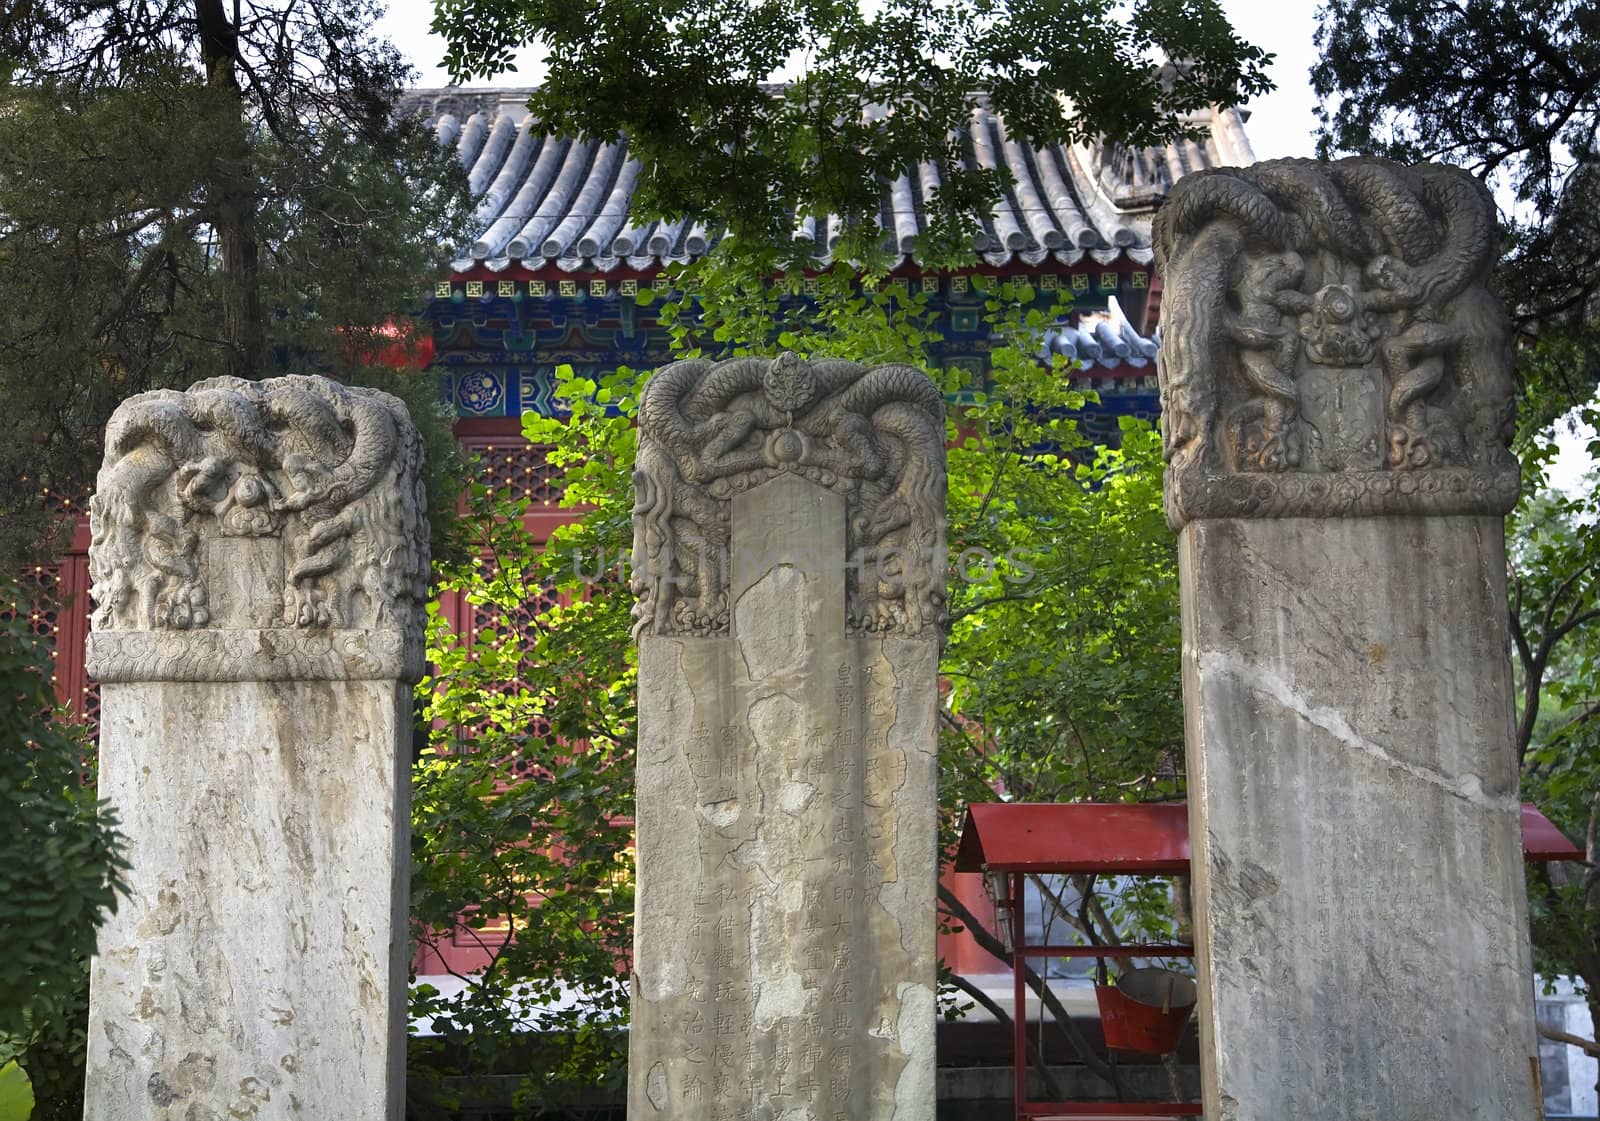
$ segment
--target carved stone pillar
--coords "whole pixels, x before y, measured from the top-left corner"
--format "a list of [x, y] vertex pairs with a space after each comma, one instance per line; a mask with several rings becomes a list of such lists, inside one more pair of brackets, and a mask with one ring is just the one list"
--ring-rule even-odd
[[1218, 1121], [1433, 1121], [1447, 1117], [1531, 1119], [1541, 1116], [1519, 828], [1502, 519], [1517, 498], [1518, 467], [1508, 450], [1512, 392], [1505, 318], [1487, 284], [1497, 245], [1492, 202], [1479, 184], [1457, 169], [1360, 159], [1328, 164], [1288, 160], [1195, 175], [1178, 183], [1157, 219], [1156, 243], [1165, 279], [1161, 372], [1168, 519], [1180, 536], [1186, 718], [1206, 1113]]
[[778, 361], [684, 362], [660, 370], [641, 399], [633, 583], [640, 646], [636, 917], [628, 1115], [641, 1121], [930, 1121], [934, 1114], [937, 655], [943, 616], [945, 445], [942, 396], [924, 375], [906, 366], [869, 369], [838, 361], [805, 365], [788, 355]]
[[116, 809], [128, 844], [130, 894], [101, 933], [93, 969], [85, 1118], [89, 1121], [220, 1121], [233, 1117], [292, 1117], [309, 1121], [401, 1121], [403, 1109], [412, 683], [419, 678], [428, 553], [419, 439], [401, 402], [387, 394], [296, 376], [257, 383], [221, 378], [129, 399], [113, 415], [91, 510], [94, 609], [87, 668], [101, 683], [100, 790]]

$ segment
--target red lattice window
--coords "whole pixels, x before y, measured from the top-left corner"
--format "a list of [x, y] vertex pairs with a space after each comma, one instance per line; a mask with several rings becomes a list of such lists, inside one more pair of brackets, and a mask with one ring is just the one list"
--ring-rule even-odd
[[58, 493], [52, 493], [48, 487], [40, 491], [46, 508], [58, 514], [75, 519], [88, 517], [88, 498], [81, 495], [77, 498], [66, 497]]
[[532, 647], [534, 636], [534, 620], [540, 614], [558, 604], [559, 600], [553, 589], [531, 589], [514, 611], [507, 613], [493, 605], [472, 605], [471, 633], [468, 637], [469, 647], [476, 642], [477, 635], [486, 629], [501, 631], [510, 628], [516, 630], [521, 640], [519, 645], [525, 652]]
[[80, 687], [81, 708], [79, 714], [84, 723], [89, 727], [91, 736], [97, 741], [100, 721], [100, 696], [99, 683], [90, 681]]
[[519, 436], [507, 435], [466, 438], [462, 440], [463, 450], [477, 462], [476, 475], [502, 497], [525, 498], [534, 506], [554, 507], [559, 503], [560, 491], [553, 481], [559, 473], [546, 459], [547, 447], [530, 443]]
[[85, 667], [85, 649], [92, 603], [89, 593], [90, 581], [87, 555], [73, 552], [64, 558], [60, 566], [58, 593], [60, 620], [57, 644], [63, 655], [58, 661], [58, 692], [64, 705], [88, 724], [92, 735], [97, 739], [99, 724], [99, 686], [88, 678]]
[[[464, 643], [469, 651], [477, 645], [483, 632], [488, 631], [504, 636], [515, 633], [517, 645], [526, 652], [536, 641], [534, 622], [537, 615], [560, 602], [553, 589], [541, 589], [530, 585], [525, 587], [517, 606], [509, 611], [492, 604], [470, 604], [462, 597], [458, 601], [454, 618], [465, 623]], [[516, 741], [549, 741], [553, 734], [551, 723], [541, 715], [532, 715], [514, 738], [507, 752], [495, 761], [505, 777], [500, 781], [506, 786], [520, 779], [550, 777], [536, 760], [546, 756], [544, 743], [525, 753]], [[510, 927], [503, 918], [491, 918], [475, 929], [469, 921], [474, 909], [463, 914], [461, 923], [450, 933], [449, 942], [454, 949], [487, 953], [503, 943], [510, 933]], [[470, 752], [481, 750], [477, 741], [478, 727], [468, 726], [456, 730], [460, 749]], [[492, 580], [497, 574], [493, 562], [485, 560], [485, 578]], [[522, 682], [512, 680], [504, 683], [503, 688], [507, 693], [522, 688]]]
[[0, 618], [8, 622], [21, 616], [27, 616], [30, 633], [55, 643], [60, 629], [58, 615], [61, 580], [61, 565], [32, 566], [19, 576], [19, 597], [8, 604], [0, 604]]
[[0, 619], [25, 618], [30, 632], [47, 643], [52, 664], [52, 682], [62, 705], [85, 720], [97, 734], [99, 702], [97, 686], [89, 682], [84, 671], [84, 646], [88, 628], [89, 599], [87, 557], [81, 554], [70, 554], [56, 564], [29, 567], [18, 574], [18, 593], [15, 601], [0, 603]]
[[[493, 605], [473, 605], [471, 609], [471, 632], [467, 641], [469, 649], [477, 643], [479, 634], [486, 630], [504, 633], [509, 629], [517, 634], [519, 647], [525, 652], [531, 649], [536, 639], [534, 620], [536, 616], [559, 603], [553, 589], [530, 589], [530, 593], [514, 611], [508, 613]], [[535, 716], [525, 731], [529, 738], [547, 739], [551, 734], [551, 724], [541, 716]], [[507, 760], [509, 767], [524, 775], [529, 769], [528, 761], [517, 756]], [[506, 684], [506, 690], [521, 688], [521, 682], [511, 681]]]
[[33, 566], [19, 574], [16, 598], [8, 603], [0, 603], [0, 620], [10, 622], [19, 618], [25, 619], [30, 633], [48, 643], [54, 668], [52, 678], [59, 691], [61, 683], [61, 656], [68, 637], [61, 634], [63, 623], [61, 605], [62, 566], [58, 565]]

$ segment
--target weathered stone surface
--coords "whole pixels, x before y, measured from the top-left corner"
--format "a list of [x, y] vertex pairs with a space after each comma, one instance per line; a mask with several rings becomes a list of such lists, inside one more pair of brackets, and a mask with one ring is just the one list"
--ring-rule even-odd
[[151, 631], [92, 631], [88, 637], [87, 670], [101, 682], [138, 681], [199, 681], [415, 680], [422, 661], [419, 633], [400, 630], [341, 630], [298, 628], [222, 630], [212, 629], [177, 632]]
[[1355, 516], [1389, 514], [1505, 514], [1518, 497], [1518, 468], [1508, 449], [1513, 409], [1505, 312], [1487, 287], [1497, 244], [1493, 202], [1483, 185], [1458, 168], [1361, 158], [1330, 163], [1284, 159], [1192, 175], [1177, 183], [1155, 221], [1155, 246], [1164, 281], [1160, 354], [1167, 516], [1174, 530], [1194, 518]]
[[1430, 1121], [1448, 1117], [1531, 1119], [1540, 1117], [1507, 647], [1502, 526], [1498, 517], [1204, 520], [1188, 524], [1180, 535], [1186, 711], [1206, 1114], [1221, 1121], [1343, 1121], [1360, 1118]]
[[399, 1121], [403, 1114], [409, 828], [410, 688], [421, 670], [421, 608], [427, 561], [418, 436], [397, 399], [313, 377], [254, 383], [215, 378], [186, 393], [148, 393], [123, 404], [108, 427], [106, 459], [91, 506], [95, 608], [88, 667], [101, 681], [100, 782], [128, 837], [130, 895], [103, 930], [93, 969], [85, 1118], [89, 1121], [221, 1121], [225, 1118], [292, 1117], [313, 1121]]
[[1215, 1121], [1434, 1121], [1441, 1117], [1534, 1118], [1541, 1115], [1522, 871], [1501, 518], [1517, 497], [1518, 466], [1508, 450], [1512, 392], [1505, 315], [1487, 285], [1496, 247], [1492, 199], [1460, 169], [1358, 158], [1327, 165], [1290, 159], [1188, 177], [1177, 185], [1157, 220], [1156, 243], [1165, 283], [1161, 374], [1168, 522], [1180, 532], [1186, 726], [1205, 1102]]
[[129, 840], [130, 894], [101, 933], [93, 970], [86, 1121], [218, 1121], [246, 1117], [346, 1121], [398, 1121], [403, 1115], [409, 754], [395, 748], [410, 739], [410, 688], [393, 681], [109, 684], [102, 686], [101, 791], [116, 807]]
[[[862, 589], [846, 564], [851, 519], [865, 517], [855, 485], [782, 456], [729, 492], [722, 530], [730, 563], [707, 570], [698, 552], [689, 576], [716, 576], [665, 613], [656, 611], [671, 585], [642, 579], [637, 840], [638, 871], [628, 1116], [680, 1121], [925, 1121], [934, 1114], [937, 631], [931, 617], [943, 600], [942, 584]], [[657, 459], [642, 479], [637, 526], [641, 553], [664, 543], [662, 513], [697, 501], [695, 485]], [[923, 535], [916, 556], [943, 552], [943, 440], [912, 505], [898, 517]], [[933, 421], [892, 399], [863, 414], [885, 427], [872, 435], [900, 465]], [[781, 446], [792, 414], [786, 406], [754, 446]], [[804, 402], [804, 376], [776, 365], [784, 391]], [[834, 438], [836, 453], [862, 457], [858, 433]], [[680, 544], [707, 523], [689, 520], [669, 527]], [[742, 368], [700, 367], [695, 377], [751, 374]], [[676, 497], [665, 507], [659, 470], [668, 470]], [[646, 428], [641, 458], [663, 451]], [[882, 384], [856, 367], [857, 385]], [[673, 390], [698, 399], [693, 385]]]

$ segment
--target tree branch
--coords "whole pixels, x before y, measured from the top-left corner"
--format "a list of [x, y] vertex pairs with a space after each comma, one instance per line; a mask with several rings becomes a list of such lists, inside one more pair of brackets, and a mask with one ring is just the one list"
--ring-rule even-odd
[[[1123, 1100], [1122, 1087], [1114, 1069], [1109, 1063], [1094, 1052], [1058, 998], [1031, 967], [1025, 967], [1025, 980], [1054, 1016], [1057, 1025], [1078, 1057], [1089, 1070], [1113, 1088], [1118, 1100]], [[942, 885], [938, 889], [939, 900], [951, 914], [963, 923], [982, 949], [1005, 961], [1011, 957], [1004, 946], [948, 888]]]
[[1080, 916], [1075, 916], [1070, 912], [1060, 894], [1052, 890], [1044, 881], [1042, 876], [1030, 873], [1027, 877], [1050, 903], [1054, 912], [1060, 916], [1070, 927], [1087, 937], [1092, 937], [1092, 933], [1082, 926]]
[[186, 217], [164, 233], [157, 245], [148, 249], [114, 305], [95, 320], [92, 330], [93, 335], [99, 337], [127, 313], [152, 276], [171, 260], [172, 252], [169, 245], [174, 238], [190, 234], [206, 217], [207, 211], [196, 211]]
[[1537, 1024], [1537, 1032], [1543, 1038], [1577, 1047], [1589, 1056], [1600, 1058], [1600, 1045], [1594, 1041], [1549, 1027], [1543, 1024]]
[[1007, 602], [1035, 600], [1043, 593], [1054, 589], [1062, 585], [1064, 581], [1057, 580], [1042, 585], [1028, 586], [1013, 592], [1008, 592], [974, 601], [951, 615], [949, 620], [952, 624], [967, 616], [994, 605]]
[[[987, 993], [967, 978], [953, 972], [948, 975], [949, 982], [972, 998], [989, 1012], [1009, 1033], [1014, 1034], [1014, 1021]], [[1064, 1091], [1045, 1061], [1035, 1042], [1024, 1033], [1031, 1066], [1040, 1073], [1053, 1100], [1063, 1100]]]

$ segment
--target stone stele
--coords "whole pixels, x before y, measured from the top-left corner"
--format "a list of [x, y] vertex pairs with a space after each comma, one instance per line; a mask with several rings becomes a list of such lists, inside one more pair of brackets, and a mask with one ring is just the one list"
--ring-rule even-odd
[[384, 393], [293, 376], [259, 383], [225, 378], [131, 398], [114, 413], [91, 507], [93, 610], [87, 667], [101, 682], [100, 784], [128, 839], [130, 893], [101, 932], [92, 975], [85, 1118], [89, 1121], [215, 1121], [252, 1117], [334, 1121], [400, 1121], [403, 1115], [411, 684], [419, 677], [427, 549], [419, 439], [401, 402]]
[[658, 372], [641, 400], [633, 573], [640, 652], [636, 915], [628, 1114], [638, 1121], [930, 1121], [934, 1114], [937, 655], [944, 618], [944, 430], [942, 397], [919, 370], [828, 362], [806, 365], [788, 354], [776, 361], [680, 362]]
[[1487, 284], [1496, 246], [1492, 201], [1478, 182], [1455, 168], [1361, 159], [1330, 163], [1279, 161], [1192, 176], [1178, 183], [1157, 218], [1156, 243], [1165, 282], [1161, 371], [1168, 521], [1180, 532], [1183, 657], [1205, 1112], [1216, 1121], [1436, 1121], [1441, 1118], [1537, 1119], [1541, 1110], [1519, 823], [1502, 518], [1517, 497], [1517, 466], [1508, 449], [1512, 399], [1505, 318]]

